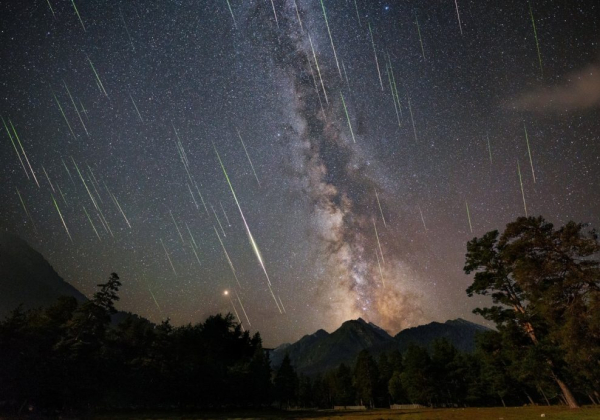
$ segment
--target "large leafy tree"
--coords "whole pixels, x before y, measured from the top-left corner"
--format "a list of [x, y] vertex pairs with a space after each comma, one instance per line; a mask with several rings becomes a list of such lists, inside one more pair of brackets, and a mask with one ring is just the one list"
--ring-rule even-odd
[[[598, 372], [598, 347], [600, 340], [597, 311], [600, 291], [600, 268], [598, 257], [600, 246], [596, 232], [579, 223], [570, 222], [558, 229], [541, 217], [522, 217], [507, 225], [501, 236], [498, 231], [487, 232], [482, 238], [475, 238], [468, 243], [464, 270], [467, 274], [474, 273], [474, 281], [467, 291], [468, 295], [491, 295], [493, 305], [473, 311], [496, 323], [499, 330], [516, 325], [519, 331], [527, 337], [529, 345], [535, 347], [535, 352], [544, 363], [548, 374], [560, 389], [565, 402], [571, 407], [579, 407], [572, 389], [575, 382], [573, 372], [584, 367], [591, 372]], [[596, 375], [583, 380], [590, 386]]]

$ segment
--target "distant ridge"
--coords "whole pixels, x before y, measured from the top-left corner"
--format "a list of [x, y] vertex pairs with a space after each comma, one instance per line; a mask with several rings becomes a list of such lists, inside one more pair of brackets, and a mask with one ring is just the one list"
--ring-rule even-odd
[[434, 341], [439, 338], [445, 338], [458, 349], [465, 352], [472, 352], [475, 347], [475, 338], [477, 333], [489, 330], [488, 328], [459, 318], [441, 323], [436, 322], [404, 330], [393, 337], [376, 325], [360, 318], [356, 320], [345, 321], [337, 330], [330, 334], [323, 330], [319, 330], [313, 334], [304, 336], [296, 342], [291, 344], [287, 343], [275, 348], [271, 354], [271, 362], [274, 367], [279, 366], [287, 352], [294, 367], [301, 373], [308, 375], [314, 375], [336, 367], [343, 363], [352, 365], [361, 350], [366, 349], [374, 355], [394, 350], [404, 351], [412, 344], [430, 348]]
[[9, 313], [22, 303], [24, 309], [29, 309], [48, 306], [54, 304], [59, 296], [72, 296], [81, 302], [88, 299], [74, 287], [62, 279], [43, 256], [25, 241], [16, 235], [5, 232], [0, 232], [0, 319], [4, 319]]

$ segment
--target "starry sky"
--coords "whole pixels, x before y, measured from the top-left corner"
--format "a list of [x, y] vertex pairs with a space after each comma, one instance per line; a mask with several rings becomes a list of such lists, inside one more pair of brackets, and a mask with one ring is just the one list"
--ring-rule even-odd
[[481, 322], [470, 311], [485, 302], [464, 294], [471, 279], [462, 272], [467, 241], [525, 214], [542, 215], [558, 225], [572, 219], [599, 226], [600, 47], [600, 11], [597, 1], [489, 1], [271, 0], [140, 1], [25, 0], [0, 2], [0, 114], [3, 119], [0, 147], [0, 228], [20, 235], [41, 252], [64, 278], [88, 296], [114, 271], [122, 278], [120, 309], [136, 312], [156, 322], [168, 317], [176, 324], [201, 321], [212, 313], [234, 311], [247, 329], [260, 330], [266, 345], [277, 345], [322, 328], [331, 331], [348, 319], [362, 317], [394, 333], [407, 327], [459, 317]]

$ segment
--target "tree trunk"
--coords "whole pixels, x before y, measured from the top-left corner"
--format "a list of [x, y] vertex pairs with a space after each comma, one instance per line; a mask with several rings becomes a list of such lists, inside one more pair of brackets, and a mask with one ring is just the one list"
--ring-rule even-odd
[[557, 383], [561, 390], [566, 403], [569, 407], [570, 408], [579, 408], [579, 406], [576, 400], [570, 390], [568, 386], [559, 378], [552, 371], [552, 375], [556, 383]]
[[548, 406], [550, 406], [551, 405], [548, 399], [541, 386], [540, 387], [538, 383], [538, 388], [541, 393], [543, 396]]
[[500, 394], [498, 394], [500, 398], [504, 408], [506, 408], [506, 406], [505, 402], [503, 398]]
[[525, 393], [532, 406], [536, 406], [535, 402], [532, 399], [529, 394], [525, 391]]
[[591, 401], [593, 405], [597, 405], [596, 401], [593, 398], [591, 394], [588, 394], [588, 396]]

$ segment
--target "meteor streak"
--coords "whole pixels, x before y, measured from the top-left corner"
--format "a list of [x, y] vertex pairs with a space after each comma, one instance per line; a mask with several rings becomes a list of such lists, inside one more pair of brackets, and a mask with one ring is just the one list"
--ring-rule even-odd
[[337, 56], [332, 37], [329, 25], [325, 7], [323, 1], [324, 0], [320, 0], [325, 21], [330, 40], [336, 63], [340, 77], [343, 80], [341, 71]]
[[214, 208], [211, 203], [210, 205], [211, 209], [222, 231], [224, 237], [226, 237], [226, 234], [220, 221], [217, 214], [214, 209]]
[[49, 178], [47, 171], [46, 171], [44, 166], [42, 164], [42, 168], [44, 173], [51, 188], [54, 193], [55, 191], [55, 190]]
[[200, 198], [204, 208], [205, 208], [206, 213], [209, 218], [210, 216], [208, 209], [201, 193], [196, 183], [194, 181], [194, 185]]
[[237, 30], [237, 26], [235, 18], [229, 0], [226, 0], [228, 7], [229, 10], [232, 17], [233, 22], [234, 24], [234, 26]]
[[34, 172], [23, 147], [17, 132], [15, 128], [10, 119], [9, 118], [9, 123], [12, 129], [18, 144], [27, 163], [34, 179], [39, 189], [40, 185]]
[[236, 129], [237, 133], [242, 145], [246, 155], [251, 167], [253, 173], [256, 179], [259, 186], [260, 188], [260, 182], [258, 178], [254, 167], [243, 140], [239, 130]]
[[199, 207], [194, 196], [190, 186], [189, 183], [186, 183], [187, 186], [191, 195], [193, 201], [197, 209], [199, 209]]
[[251, 324], [246, 312], [244, 308], [243, 304], [239, 295], [238, 294], [236, 289], [234, 287], [234, 292], [238, 301], [247, 321], [249, 326], [251, 326]]
[[420, 44], [424, 61], [426, 60], [424, 52], [424, 50], [422, 38], [420, 30], [420, 28], [416, 11], [415, 12], [415, 20], [417, 28]]
[[229, 227], [231, 227], [231, 223], [230, 222], [227, 215], [221, 202], [219, 200], [219, 204], [222, 210], [226, 220]]
[[525, 216], [528, 217], [528, 215], [525, 197], [524, 190], [521, 173], [520, 169], [520, 165], [518, 159], [517, 160], [517, 167], [519, 179], [523, 202], [524, 206]]
[[529, 159], [534, 183], [536, 183], [536, 179], [534, 169], [531, 152], [526, 127], [524, 124], [524, 128], [525, 134], [527, 147]]
[[301, 30], [302, 31], [304, 31], [301, 18], [299, 12], [298, 6], [297, 5], [296, 0], [294, 0], [294, 5], [297, 17]]
[[354, 143], [356, 143], [356, 142], [351, 124], [350, 119], [345, 102], [344, 98], [342, 93], [340, 91], [340, 94], [342, 101], [343, 106], [347, 120], [350, 132]]
[[490, 142], [489, 138], [489, 134], [486, 135], [487, 140], [488, 152], [489, 152], [490, 166], [493, 163], [492, 158], [492, 154]]
[[65, 87], [69, 97], [81, 123], [87, 135], [89, 136], [89, 133], [82, 118], [78, 108], [73, 98], [67, 85], [65, 81], [63, 79], [63, 83]]
[[378, 75], [382, 91], [384, 91], [384, 87], [383, 84], [379, 65], [378, 60], [377, 53], [374, 41], [374, 39], [371, 27], [370, 22], [368, 22], [368, 26], [371, 39], [375, 58], [376, 65], [378, 73]]
[[361, 22], [361, 21], [358, 8], [357, 4], [357, 0], [354, 0], [354, 2], [356, 13], [358, 19], [359, 27], [362, 27]]
[[215, 226], [213, 224], [213, 228], [218, 239], [220, 244], [221, 244], [224, 254], [236, 281], [241, 288], [241, 285], [237, 276], [236, 271], [231, 260], [222, 240]]
[[310, 34], [308, 34], [309, 41], [315, 62], [316, 67], [317, 71], [324, 94], [325, 99], [327, 104], [329, 104], [327, 95], [326, 91], [322, 77], [316, 54], [314, 48]]
[[148, 291], [149, 291], [154, 301], [154, 302], [161, 313], [162, 315], [162, 311], [153, 293], [149, 287], [148, 286]]
[[120, 16], [127, 34], [131, 45], [134, 52], [135, 52], [135, 48], [130, 34], [127, 26], [121, 9], [119, 5], [119, 8]]
[[198, 246], [196, 242], [188, 225], [187, 222], [185, 224], [189, 234], [192, 242], [196, 249]]
[[382, 262], [385, 264], [385, 262], [384, 258], [380, 241], [376, 225], [375, 219], [374, 218], [372, 219], [376, 237], [380, 253], [381, 253]]
[[422, 221], [425, 231], [427, 232], [427, 228], [425, 222], [422, 211], [420, 207], [420, 205], [418, 205], [418, 207]]
[[101, 238], [97, 230], [96, 229], [94, 224], [85, 207], [86, 206], [82, 206], [85, 213], [93, 229], [99, 240], [101, 240]]
[[104, 94], [108, 99], [108, 95], [96, 70], [91, 60], [87, 55], [86, 53], [86, 57], [94, 73], [99, 86]]
[[3, 123], [10, 140], [22, 166], [28, 179], [30, 179], [29, 175], [24, 164], [19, 152], [17, 148], [11, 133], [10, 132], [2, 116], [2, 121]]
[[468, 219], [469, 225], [471, 233], [473, 233], [472, 224], [470, 214], [468, 203], [465, 199], [465, 201], [466, 208]]
[[138, 116], [141, 122], [144, 122], [142, 117], [136, 104], [131, 94], [129, 94], [130, 97], [135, 109]]
[[66, 206], [68, 206], [68, 204], [66, 200], [65, 196], [62, 191], [58, 183], [55, 185], [57, 185], [57, 189], [58, 189], [61, 196]]
[[162, 238], [160, 238], [160, 242], [165, 252], [167, 258], [170, 264], [175, 275], [176, 277], [177, 275], [177, 273], [169, 255], [169, 254], [162, 240]]
[[381, 215], [384, 225], [384, 227], [387, 227], [386, 221], [384, 216], [380, 201], [378, 195], [377, 191], [375, 188], [375, 193], [377, 202], [380, 210]]
[[407, 96], [409, 108], [413, 130], [415, 141], [418, 142], [418, 139], [415, 124], [414, 118], [411, 105], [410, 97], [407, 92]]
[[64, 219], [57, 203], [53, 195], [51, 194], [53, 202], [61, 220], [68, 236], [72, 243], [73, 242], [72, 238], [70, 234]]
[[37, 228], [33, 219], [31, 215], [28, 211], [26, 207], [23, 199], [17, 187], [16, 189], [17, 193], [19, 197], [21, 203], [26, 214], [29, 218], [36, 232], [37, 232]]
[[47, 3], [52, 14], [54, 18], [56, 18], [55, 13], [52, 6], [50, 2], [50, 0], [47, 0]]
[[279, 28], [278, 20], [277, 15], [275, 8], [275, 6], [273, 0], [271, 0], [272, 7], [276, 23], [277, 27]]
[[381, 279], [382, 284], [385, 289], [385, 282], [384, 278], [380, 261], [379, 256], [379, 254], [376, 249], [375, 254], [376, 252], [376, 254], [379, 271]]
[[86, 29], [81, 17], [77, 8], [75, 4], [74, 0], [71, 0], [74, 10], [85, 32], [86, 30]]
[[542, 78], [543, 76], [543, 71], [541, 54], [539, 44], [536, 27], [534, 18], [532, 10], [531, 3], [528, 2], [531, 19], [536, 45], [538, 57], [540, 68], [540, 72]]
[[88, 193], [92, 202], [97, 210], [99, 210], [99, 208], [96, 201], [92, 195], [78, 167], [72, 156], [71, 158], [82, 182]]
[[457, 1], [458, 0], [455, 0], [455, 3], [457, 15], [460, 31], [461, 35], [463, 35], [462, 26], [460, 18], [460, 16]]
[[52, 93], [53, 95], [55, 100], [64, 119], [69, 129], [69, 130], [75, 139], [76, 139], [76, 137], [68, 120], [60, 103], [53, 91]]
[[61, 156], [61, 160], [68, 174], [68, 175], [72, 182], [75, 187], [75, 183], [71, 174], [63, 158]]
[[169, 212], [173, 221], [177, 231], [183, 244], [184, 246], [185, 244], [185, 240], [184, 240], [180, 230], [176, 222], [171, 210], [169, 210]]
[[266, 277], [269, 289], [272, 296], [280, 313], [283, 313], [276, 298], [271, 287], [271, 282], [266, 269], [261, 253], [256, 243], [247, 223], [238, 200], [225, 168], [216, 147], [213, 142], [213, 147], [222, 169], [227, 182], [230, 188], [232, 195], [240, 213], [242, 219], [244, 223], [245, 228], [252, 247], [257, 258]]

